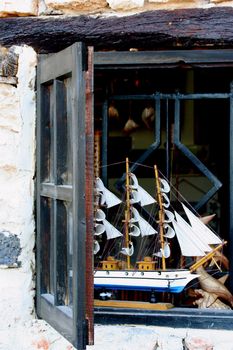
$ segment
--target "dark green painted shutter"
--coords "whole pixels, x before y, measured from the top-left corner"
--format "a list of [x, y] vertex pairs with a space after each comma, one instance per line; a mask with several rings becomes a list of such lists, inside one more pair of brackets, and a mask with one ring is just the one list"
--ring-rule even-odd
[[[92, 323], [86, 316], [86, 305], [91, 305], [90, 294], [86, 301], [86, 249], [92, 247], [86, 247], [86, 205], [85, 200], [86, 172], [86, 110], [92, 110], [86, 108], [86, 64], [92, 60], [87, 60], [85, 47], [81, 43], [77, 43], [56, 54], [40, 56], [38, 65], [37, 84], [37, 108], [38, 112], [37, 131], [37, 283], [37, 312], [39, 317], [44, 319], [79, 349], [86, 349], [87, 325]], [[89, 130], [89, 143], [93, 132]], [[91, 182], [91, 169], [89, 169], [89, 182]], [[92, 117], [89, 112], [89, 125]], [[92, 154], [89, 149], [89, 160]]]

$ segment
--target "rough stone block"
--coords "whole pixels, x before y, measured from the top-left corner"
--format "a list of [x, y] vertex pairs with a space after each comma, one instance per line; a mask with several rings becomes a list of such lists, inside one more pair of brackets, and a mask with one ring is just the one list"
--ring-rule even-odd
[[202, 7], [204, 8], [209, 7], [210, 3], [210, 1], [208, 0], [178, 0], [180, 1], [174, 0], [148, 0], [148, 2], [152, 7], [153, 5], [160, 9], [162, 8], [165, 9], [169, 9], [188, 8]]
[[200, 337], [189, 337], [185, 339], [185, 350], [213, 350], [213, 344], [207, 339]]
[[165, 3], [169, 2], [169, 0], [148, 0], [149, 3]]
[[[13, 85], [0, 84], [0, 103], [1, 107], [0, 112], [0, 129], [6, 131], [10, 131], [16, 133], [18, 133], [20, 128], [20, 111], [19, 113], [20, 102], [16, 87], [12, 86]], [[0, 144], [3, 144], [3, 140], [2, 138]], [[8, 143], [6, 138], [5, 143], [6, 144]]]
[[14, 52], [15, 48], [13, 45], [10, 49], [1, 48], [0, 53], [0, 76], [7, 77], [15, 77], [17, 73], [18, 67], [18, 57], [17, 53]]
[[211, 3], [228, 3], [233, 2], [233, 1], [219, 0], [210, 0]]
[[229, 1], [223, 0], [210, 0], [210, 3], [214, 5], [215, 4], [221, 6], [228, 6], [232, 7], [233, 5], [233, 0], [227, 0]]
[[137, 8], [140, 8], [144, 6], [144, 0], [108, 0], [109, 6], [114, 10], [121, 10], [125, 11]]
[[24, 16], [37, 15], [38, 11], [38, 0], [25, 0], [21, 1], [17, 0], [1, 0], [0, 3], [0, 17], [15, 16]]
[[[87, 0], [89, 1], [81, 0], [44, 0], [45, 9], [44, 12], [49, 12], [53, 13], [54, 12], [61, 11], [61, 13], [72, 14], [74, 14], [78, 12], [91, 12], [95, 11], [100, 10], [107, 7], [107, 3], [106, 0]], [[40, 8], [42, 8], [42, 4], [40, 2]]]
[[201, 5], [205, 5], [210, 2], [208, 1], [210, 0], [178, 0], [180, 1], [172, 0], [148, 0], [149, 3], [159, 4], [166, 3], [169, 5], [174, 5], [174, 7], [186, 7], [186, 5], [190, 5], [189, 6], [193, 4], [194, 7], [198, 5], [201, 6]]

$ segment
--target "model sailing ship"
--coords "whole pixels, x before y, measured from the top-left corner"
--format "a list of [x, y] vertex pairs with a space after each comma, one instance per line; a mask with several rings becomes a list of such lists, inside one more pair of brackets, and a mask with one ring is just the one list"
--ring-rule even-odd
[[[157, 292], [163, 292], [178, 293], [182, 292], [189, 282], [198, 277], [195, 270], [214, 256], [214, 255], [225, 243], [210, 229], [183, 203], [180, 203], [185, 215], [185, 219], [177, 211], [172, 209], [169, 197], [171, 189], [169, 183], [163, 178], [159, 178], [157, 166], [154, 166], [156, 194], [155, 199], [139, 185], [136, 176], [130, 172], [128, 159], [126, 159], [125, 207], [124, 211], [123, 228], [122, 232], [118, 229], [117, 225], [113, 225], [106, 219], [106, 215], [101, 207], [109, 208], [122, 205], [122, 201], [114, 194], [107, 189], [100, 178], [96, 178], [96, 193], [97, 203], [95, 213], [95, 230], [94, 253], [96, 254], [100, 249], [98, 237], [106, 233], [107, 240], [114, 241], [123, 242], [119, 251], [115, 256], [110, 255], [100, 262], [100, 266], [95, 269], [94, 276], [94, 285], [95, 289], [113, 290], [135, 290]], [[170, 243], [175, 236], [180, 247], [181, 255], [189, 260], [193, 257], [196, 261], [189, 268], [173, 269], [166, 267], [166, 260], [171, 256]], [[140, 235], [142, 242], [147, 236], [153, 241], [159, 243], [159, 248], [153, 252], [152, 256], [145, 256], [136, 262], [135, 266], [132, 266], [132, 258], [135, 254], [133, 240], [138, 239]], [[137, 204], [143, 207], [154, 203], [158, 208], [158, 216], [152, 225], [139, 212], [135, 207]], [[160, 269], [158, 266], [160, 261]]]

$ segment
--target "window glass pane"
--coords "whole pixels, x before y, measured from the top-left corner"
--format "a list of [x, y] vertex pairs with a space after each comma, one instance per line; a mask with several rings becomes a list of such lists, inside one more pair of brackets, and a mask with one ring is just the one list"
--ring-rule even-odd
[[66, 153], [67, 165], [67, 177], [66, 184], [72, 184], [73, 179], [72, 174], [73, 165], [72, 160], [72, 152], [73, 148], [72, 141], [72, 102], [71, 104], [72, 98], [72, 87], [71, 82], [72, 84], [71, 78], [68, 78], [64, 80], [64, 84], [66, 91], [66, 97], [67, 105], [66, 103], [67, 119], [67, 145], [66, 149], [67, 155]]
[[56, 249], [57, 259], [57, 274], [56, 278], [57, 284], [56, 289], [57, 287], [57, 305], [68, 305], [68, 295], [67, 291], [68, 283], [68, 279], [67, 256], [67, 215], [66, 208], [63, 202], [58, 200], [57, 203], [57, 229], [56, 227], [57, 233], [57, 245]]
[[70, 203], [65, 202], [57, 200], [57, 205], [57, 266], [57, 279], [56, 277], [57, 285], [57, 301], [58, 305], [72, 305], [72, 273], [73, 275], [72, 266], [72, 217], [71, 212]]
[[56, 103], [57, 141], [57, 178], [57, 185], [65, 184], [64, 185], [72, 184], [72, 173], [71, 140], [71, 105], [70, 101], [71, 78], [68, 78], [62, 81], [58, 80], [56, 82]]
[[51, 234], [51, 212], [52, 202], [51, 198], [41, 197], [41, 233], [42, 231], [41, 238], [41, 287], [42, 293], [50, 293], [52, 288], [51, 284], [50, 271], [50, 262]]
[[52, 161], [51, 156], [52, 152], [51, 147], [51, 139], [53, 123], [52, 120], [52, 113], [51, 107], [52, 109], [51, 101], [52, 89], [52, 85], [42, 85], [41, 88], [41, 111], [42, 109], [41, 118], [41, 141], [42, 139], [41, 146], [41, 178], [42, 182], [50, 182], [52, 177]]

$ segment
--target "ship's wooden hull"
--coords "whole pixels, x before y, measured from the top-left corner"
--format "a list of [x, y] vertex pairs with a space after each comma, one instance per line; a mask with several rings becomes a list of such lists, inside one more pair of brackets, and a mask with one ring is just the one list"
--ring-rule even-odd
[[108, 270], [96, 270], [94, 274], [94, 289], [117, 290], [137, 290], [146, 291], [163, 292], [178, 293], [182, 292], [189, 282], [193, 280], [199, 276], [197, 274], [193, 274], [188, 270], [169, 270], [163, 271], [159, 270], [155, 271], [146, 271], [124, 270], [116, 270], [112, 271]]

